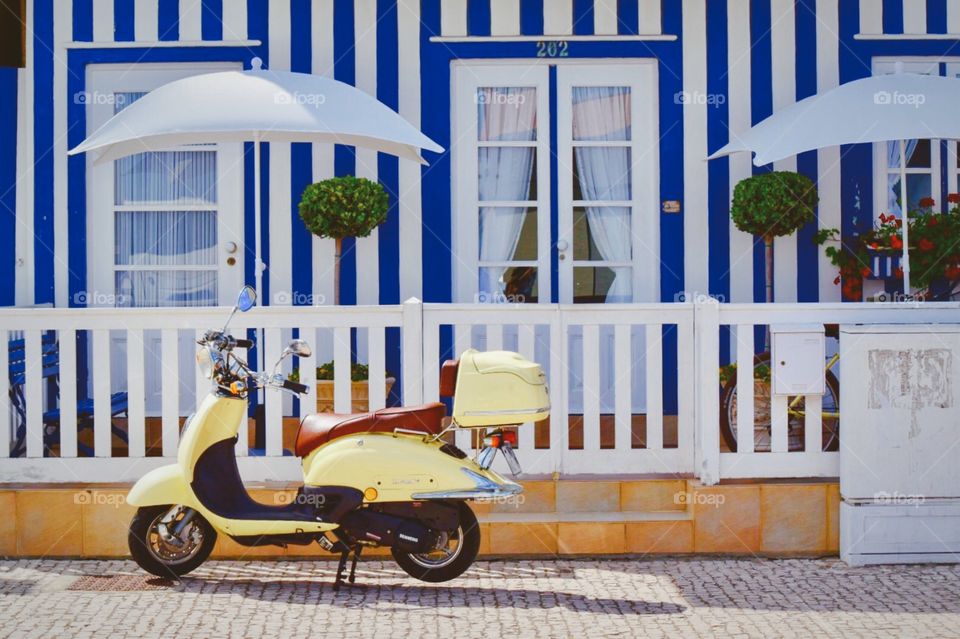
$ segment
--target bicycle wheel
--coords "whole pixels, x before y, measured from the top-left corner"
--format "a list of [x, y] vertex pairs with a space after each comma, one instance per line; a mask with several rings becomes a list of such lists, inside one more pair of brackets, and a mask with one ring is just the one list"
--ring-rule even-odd
[[[839, 383], [833, 372], [828, 370], [825, 374], [825, 391], [821, 403], [821, 450], [826, 451], [836, 451], [839, 447], [839, 406], [840, 396]], [[754, 389], [754, 452], [768, 452], [771, 448], [771, 438], [772, 428], [770, 408], [770, 384], [757, 380]], [[735, 376], [721, 389], [720, 408], [720, 430], [724, 441], [731, 452], [737, 452], [737, 415], [738, 411], [737, 390], [737, 381]], [[805, 401], [802, 397], [788, 407], [788, 451], [804, 450]], [[767, 351], [754, 356], [754, 366], [769, 365], [770, 355]]]

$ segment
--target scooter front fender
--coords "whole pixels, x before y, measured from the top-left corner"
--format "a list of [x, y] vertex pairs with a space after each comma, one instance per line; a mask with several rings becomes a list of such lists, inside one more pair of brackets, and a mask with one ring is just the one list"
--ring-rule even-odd
[[176, 504], [197, 508], [196, 500], [180, 466], [175, 463], [157, 468], [149, 472], [136, 482], [127, 495], [127, 503], [137, 507]]

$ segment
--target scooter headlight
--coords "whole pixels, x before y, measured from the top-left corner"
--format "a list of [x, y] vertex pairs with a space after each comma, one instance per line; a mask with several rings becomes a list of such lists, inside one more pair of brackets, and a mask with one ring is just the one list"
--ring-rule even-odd
[[218, 354], [208, 347], [203, 347], [197, 352], [196, 359], [201, 374], [207, 379], [212, 379], [222, 359]]

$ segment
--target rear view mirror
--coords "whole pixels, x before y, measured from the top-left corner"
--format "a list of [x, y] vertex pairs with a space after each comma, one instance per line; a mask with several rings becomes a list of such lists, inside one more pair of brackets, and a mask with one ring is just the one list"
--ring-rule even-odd
[[257, 294], [255, 289], [248, 285], [243, 287], [243, 288], [238, 296], [236, 304], [238, 310], [245, 312], [250, 310], [256, 304]]
[[308, 342], [301, 339], [294, 339], [289, 343], [284, 352], [285, 354], [289, 353], [298, 357], [306, 358], [311, 356], [312, 350]]

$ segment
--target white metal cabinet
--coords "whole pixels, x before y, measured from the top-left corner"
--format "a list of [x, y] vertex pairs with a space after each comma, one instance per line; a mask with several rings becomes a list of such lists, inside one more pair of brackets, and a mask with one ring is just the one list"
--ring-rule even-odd
[[841, 527], [841, 557], [850, 564], [932, 561], [957, 561], [960, 551], [960, 464], [956, 463], [960, 440], [960, 325], [901, 325], [841, 328], [841, 396], [842, 442], [840, 454]]

